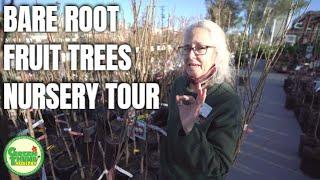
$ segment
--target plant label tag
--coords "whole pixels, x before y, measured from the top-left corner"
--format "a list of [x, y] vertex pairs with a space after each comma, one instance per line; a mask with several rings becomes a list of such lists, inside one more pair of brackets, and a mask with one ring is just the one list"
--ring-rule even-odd
[[140, 138], [138, 139], [146, 140], [146, 134], [147, 130], [146, 126], [146, 122], [142, 120], [137, 120], [134, 128], [135, 137]]
[[143, 120], [137, 120], [133, 125], [128, 127], [127, 136], [131, 138], [129, 139], [135, 140], [135, 137], [140, 138], [138, 139], [146, 140], [147, 126], [145, 121]]
[[202, 117], [207, 118], [211, 111], [212, 111], [212, 107], [206, 103], [203, 103], [200, 109], [200, 113], [199, 113]]

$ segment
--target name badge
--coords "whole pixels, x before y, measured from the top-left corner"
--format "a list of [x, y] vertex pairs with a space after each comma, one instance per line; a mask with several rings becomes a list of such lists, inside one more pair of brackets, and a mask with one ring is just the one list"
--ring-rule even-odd
[[212, 111], [212, 107], [206, 103], [202, 104], [202, 105], [200, 109], [200, 113], [199, 113], [202, 117], [207, 118], [211, 111]]

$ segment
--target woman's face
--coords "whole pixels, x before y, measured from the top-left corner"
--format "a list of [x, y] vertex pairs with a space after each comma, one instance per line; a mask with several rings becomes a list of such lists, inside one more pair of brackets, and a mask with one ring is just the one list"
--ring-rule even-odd
[[[185, 72], [190, 76], [194, 78], [198, 78], [205, 74], [215, 63], [216, 53], [215, 49], [213, 46], [212, 37], [210, 37], [210, 35], [209, 31], [203, 28], [194, 28], [190, 34], [185, 38], [184, 43], [184, 47], [189, 46], [195, 49], [191, 50], [184, 55], [184, 64]], [[198, 48], [198, 53], [194, 51], [197, 51]]]

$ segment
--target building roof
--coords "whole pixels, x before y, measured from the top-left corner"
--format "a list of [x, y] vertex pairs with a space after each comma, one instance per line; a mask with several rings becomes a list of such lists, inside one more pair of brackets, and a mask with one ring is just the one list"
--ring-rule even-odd
[[307, 23], [307, 21], [309, 17], [311, 18], [309, 24], [310, 25], [312, 25], [316, 23], [320, 23], [320, 11], [309, 11], [305, 13], [300, 16], [294, 20], [292, 24], [293, 24], [293, 26], [298, 23], [303, 23], [301, 24]]

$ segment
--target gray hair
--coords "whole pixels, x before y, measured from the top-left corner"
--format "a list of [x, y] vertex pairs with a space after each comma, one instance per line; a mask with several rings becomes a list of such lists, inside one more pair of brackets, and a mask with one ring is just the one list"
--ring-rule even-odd
[[225, 82], [229, 83], [233, 85], [234, 83], [234, 67], [231, 61], [231, 56], [228, 47], [225, 33], [224, 32], [219, 25], [209, 20], [202, 20], [193, 24], [188, 27], [187, 28], [184, 33], [184, 38], [185, 40], [195, 28], [202, 28], [208, 30], [211, 36], [211, 37], [213, 44], [216, 48], [217, 55], [216, 58], [216, 72], [213, 76], [211, 81], [210, 79], [210, 84], [220, 84], [224, 82]]

